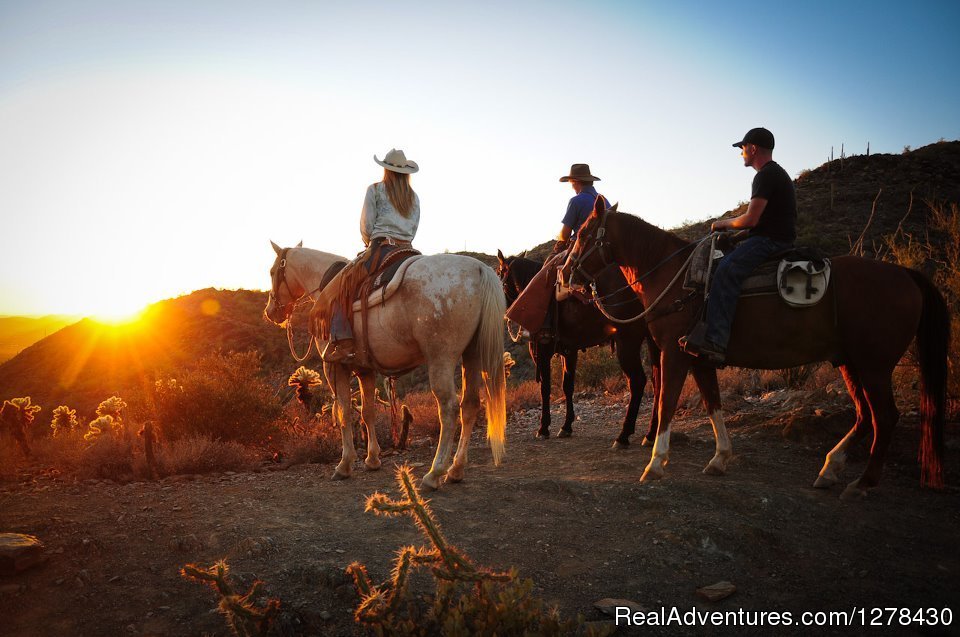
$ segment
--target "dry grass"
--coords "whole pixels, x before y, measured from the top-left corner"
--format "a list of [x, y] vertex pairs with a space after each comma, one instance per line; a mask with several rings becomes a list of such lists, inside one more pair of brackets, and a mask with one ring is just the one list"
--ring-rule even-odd
[[258, 454], [255, 450], [236, 442], [215, 440], [207, 436], [196, 435], [181, 438], [159, 446], [157, 453], [157, 461], [162, 475], [186, 474], [199, 474], [231, 470], [236, 471], [250, 470], [258, 466], [259, 462]]

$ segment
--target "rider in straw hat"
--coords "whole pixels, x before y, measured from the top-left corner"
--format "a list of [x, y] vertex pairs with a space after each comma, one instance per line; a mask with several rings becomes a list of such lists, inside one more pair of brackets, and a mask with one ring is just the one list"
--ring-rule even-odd
[[[321, 338], [328, 330], [330, 341], [320, 356], [326, 362], [345, 362], [357, 355], [349, 314], [358, 285], [382, 260], [385, 255], [399, 247], [410, 248], [419, 224], [420, 214], [420, 200], [410, 185], [410, 175], [420, 170], [416, 162], [407, 159], [402, 150], [392, 149], [380, 160], [374, 155], [373, 160], [384, 169], [383, 180], [370, 185], [367, 189], [360, 219], [360, 231], [366, 250], [331, 280], [312, 312], [312, 318], [320, 323]], [[325, 304], [324, 299], [333, 299]]]

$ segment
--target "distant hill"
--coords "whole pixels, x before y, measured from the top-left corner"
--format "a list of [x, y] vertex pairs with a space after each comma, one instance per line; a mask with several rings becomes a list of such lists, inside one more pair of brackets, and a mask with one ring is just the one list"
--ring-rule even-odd
[[[864, 242], [865, 254], [873, 255], [885, 236], [892, 234], [903, 220], [903, 229], [919, 238], [924, 236], [928, 209], [925, 200], [960, 203], [960, 141], [943, 141], [900, 154], [857, 155], [831, 161], [811, 170], [803, 171], [796, 180], [798, 211], [798, 244], [820, 248], [827, 255], [846, 254], [865, 228]], [[673, 230], [678, 234], [691, 240], [709, 233], [711, 219]], [[746, 211], [746, 202], [724, 214], [733, 217]], [[874, 203], [876, 207], [875, 215], [867, 229]], [[749, 192], [744, 192], [744, 199], [749, 198]]]
[[99, 402], [117, 391], [126, 400], [149, 396], [158, 374], [168, 374], [193, 363], [201, 357], [219, 350], [225, 352], [255, 349], [262, 353], [265, 371], [278, 375], [296, 368], [289, 354], [284, 331], [263, 320], [262, 313], [267, 297], [265, 292], [204, 289], [185, 296], [156, 303], [148, 308], [140, 321], [130, 325], [113, 326], [86, 319], [68, 326], [28, 347], [12, 359], [0, 365], [0, 398], [30, 395], [34, 402], [43, 406], [46, 414], [59, 404], [67, 404], [84, 414], [91, 414]]
[[0, 363], [8, 360], [27, 347], [64, 327], [77, 321], [80, 317], [74, 316], [51, 315], [40, 317], [6, 316], [0, 318]]
[[[261, 353], [265, 373], [281, 388], [284, 377], [298, 367], [289, 354], [284, 331], [262, 320], [266, 292], [205, 289], [152, 305], [137, 325], [116, 327], [86, 319], [49, 334], [0, 365], [0, 398], [28, 395], [45, 409], [42, 420], [47, 420], [51, 409], [62, 403], [78, 409], [81, 415], [89, 415], [100, 401], [117, 391], [129, 402], [148, 402], [155, 378], [195, 363], [199, 358], [219, 350], [225, 352], [255, 349]], [[867, 224], [876, 199], [876, 213], [864, 238], [867, 253], [902, 222], [905, 229], [919, 237], [925, 236], [926, 199], [960, 202], [960, 141], [938, 143], [899, 155], [854, 156], [830, 162], [803, 173], [797, 180], [800, 242], [819, 247], [829, 254], [845, 254]], [[0, 320], [0, 339], [7, 344], [6, 334], [28, 334], [30, 325], [38, 329], [52, 329], [10, 318]], [[691, 240], [708, 233], [709, 220], [673, 230]], [[552, 250], [552, 240], [528, 249], [528, 257], [542, 259]], [[425, 374], [419, 371], [404, 381], [405, 390], [425, 386]], [[490, 265], [496, 265], [495, 255], [466, 253]], [[519, 362], [528, 359], [517, 345], [512, 347]], [[306, 364], [319, 369], [319, 362], [315, 355]], [[724, 214], [731, 215], [744, 211], [743, 205]], [[912, 192], [913, 208], [907, 216]], [[305, 335], [303, 326], [296, 333]]]

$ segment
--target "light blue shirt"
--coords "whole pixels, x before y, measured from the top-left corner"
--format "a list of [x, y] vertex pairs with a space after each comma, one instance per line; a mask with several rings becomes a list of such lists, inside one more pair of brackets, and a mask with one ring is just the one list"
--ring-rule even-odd
[[383, 182], [378, 182], [368, 186], [360, 219], [360, 230], [364, 245], [368, 246], [373, 239], [380, 237], [389, 237], [400, 240], [410, 241], [414, 239], [419, 224], [420, 212], [420, 205], [418, 196], [414, 192], [414, 201], [409, 217], [404, 217], [395, 209], [386, 193]]

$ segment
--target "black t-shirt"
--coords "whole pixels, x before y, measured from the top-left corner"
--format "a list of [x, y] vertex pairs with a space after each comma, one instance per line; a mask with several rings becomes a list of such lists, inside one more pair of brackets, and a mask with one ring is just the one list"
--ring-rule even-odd
[[782, 241], [794, 241], [796, 237], [796, 218], [797, 214], [795, 188], [792, 180], [784, 169], [778, 164], [771, 160], [760, 169], [753, 180], [751, 198], [760, 197], [766, 199], [767, 203], [758, 223], [751, 231], [750, 235], [761, 235]]

